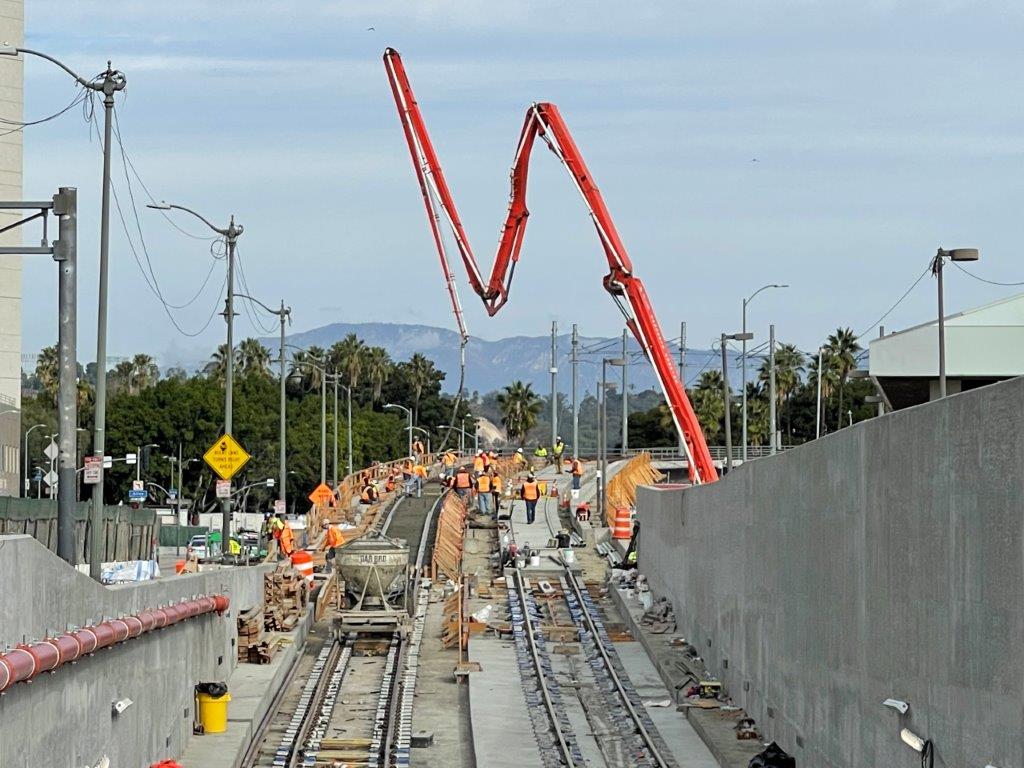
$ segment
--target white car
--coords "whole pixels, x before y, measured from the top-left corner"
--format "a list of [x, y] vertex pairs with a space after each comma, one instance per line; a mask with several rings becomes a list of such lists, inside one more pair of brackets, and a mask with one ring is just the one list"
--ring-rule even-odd
[[207, 556], [207, 534], [197, 534], [192, 537], [189, 542], [186, 549], [186, 557], [194, 557], [198, 559], [205, 559]]

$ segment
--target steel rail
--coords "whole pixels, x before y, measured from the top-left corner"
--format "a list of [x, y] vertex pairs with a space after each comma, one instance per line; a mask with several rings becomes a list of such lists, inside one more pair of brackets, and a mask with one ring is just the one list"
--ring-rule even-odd
[[563, 763], [570, 768], [578, 765], [560, 725], [560, 719], [551, 697], [537, 649], [533, 623], [530, 617], [526, 592], [521, 572], [517, 569], [511, 578], [518, 594], [527, 641], [527, 645], [538, 681], [538, 685], [549, 720], [556, 739]]
[[602, 659], [606, 670], [616, 689], [619, 696], [636, 727], [637, 733], [643, 741], [658, 768], [672, 768], [674, 762], [666, 761], [631, 700], [611, 660], [578, 582], [570, 568], [566, 567], [566, 580], [575, 595], [581, 614], [594, 641], [594, 645]]

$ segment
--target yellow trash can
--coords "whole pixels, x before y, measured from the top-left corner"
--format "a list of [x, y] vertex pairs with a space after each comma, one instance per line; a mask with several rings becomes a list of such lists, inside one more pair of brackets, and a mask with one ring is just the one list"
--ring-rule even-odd
[[227, 725], [228, 702], [232, 699], [229, 693], [216, 697], [201, 692], [197, 693], [199, 720], [202, 725], [205, 734], [222, 733], [226, 731]]
[[538, 487], [539, 495], [544, 497], [547, 493], [547, 481], [538, 481]]

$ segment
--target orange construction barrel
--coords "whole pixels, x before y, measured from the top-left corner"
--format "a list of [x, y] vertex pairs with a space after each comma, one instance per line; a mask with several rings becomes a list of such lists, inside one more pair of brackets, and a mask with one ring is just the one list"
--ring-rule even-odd
[[313, 572], [313, 568], [312, 555], [308, 552], [304, 550], [295, 551], [291, 556], [291, 561], [292, 565], [308, 582], [312, 583], [314, 579]]
[[614, 527], [612, 532], [613, 538], [623, 540], [629, 540], [632, 536], [632, 522], [631, 513], [629, 507], [617, 507], [615, 511]]

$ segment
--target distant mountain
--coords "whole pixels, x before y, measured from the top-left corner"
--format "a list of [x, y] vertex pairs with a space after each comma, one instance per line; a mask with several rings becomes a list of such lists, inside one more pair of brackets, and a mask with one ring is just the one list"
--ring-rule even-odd
[[[406, 360], [416, 352], [431, 359], [446, 374], [445, 391], [456, 391], [459, 379], [459, 335], [452, 330], [424, 325], [381, 323], [334, 323], [290, 336], [287, 343], [302, 347], [317, 345], [326, 348], [353, 332], [368, 345], [384, 347], [395, 361]], [[483, 393], [500, 389], [516, 379], [531, 383], [542, 394], [550, 390], [550, 336], [519, 336], [490, 341], [471, 336], [466, 346], [466, 389]], [[621, 338], [581, 337], [580, 342], [579, 389], [581, 393], [596, 391], [601, 372], [601, 357], [619, 357], [621, 353]], [[658, 387], [652, 369], [640, 354], [638, 344], [631, 338], [627, 346], [631, 360], [627, 375], [629, 388], [637, 392]], [[686, 350], [686, 379], [695, 381], [703, 370], [720, 368], [720, 353], [705, 350]], [[558, 391], [567, 392], [571, 386], [570, 334], [557, 336]], [[732, 387], [738, 391], [738, 354], [730, 352], [730, 375], [737, 378]], [[748, 378], [755, 376], [761, 360], [748, 360]], [[260, 340], [275, 352], [279, 341], [273, 337]], [[608, 377], [619, 381], [621, 370], [609, 368]], [[678, 358], [678, 346], [672, 345], [673, 358]]]

